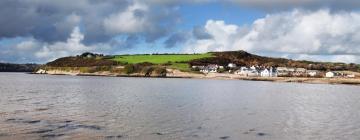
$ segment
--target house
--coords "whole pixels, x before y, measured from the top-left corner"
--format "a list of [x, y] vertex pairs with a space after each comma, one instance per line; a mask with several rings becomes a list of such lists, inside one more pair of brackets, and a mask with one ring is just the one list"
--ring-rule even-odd
[[38, 69], [40, 70], [36, 71], [36, 74], [47, 74], [47, 71], [43, 69]]
[[335, 73], [333, 72], [328, 72], [324, 75], [328, 78], [332, 78], [335, 77]]
[[253, 71], [257, 71], [257, 67], [256, 66], [252, 66], [249, 68]]
[[240, 69], [236, 71], [235, 70], [235, 74], [239, 75], [243, 75], [246, 76], [247, 74], [250, 70], [249, 68], [245, 67], [240, 67]]
[[283, 77], [296, 76], [305, 76], [306, 74], [306, 69], [302, 68], [298, 68], [284, 67], [277, 67], [276, 70], [277, 76]]
[[262, 78], [263, 77], [270, 77], [270, 70], [266, 69], [262, 70], [260, 74]]
[[237, 65], [233, 63], [229, 63], [228, 66], [228, 68], [233, 69], [231, 68], [236, 68], [237, 66]]
[[315, 77], [320, 76], [320, 71], [316, 70], [307, 70], [307, 75], [311, 77]]
[[214, 73], [218, 72], [219, 66], [214, 64], [212, 64], [207, 66], [206, 66], [200, 69], [200, 72], [205, 73]]
[[198, 71], [202, 72], [203, 69], [204, 71], [205, 67], [206, 66], [197, 66], [193, 65], [192, 67], [191, 65], [191, 69], [194, 71]]
[[255, 66], [254, 66], [250, 68], [246, 67], [241, 67], [239, 70], [235, 71], [235, 74], [246, 76], [253, 77], [259, 76], [259, 73]]
[[269, 68], [265, 68], [265, 69], [261, 71], [260, 76], [263, 77], [277, 77], [277, 73], [275, 69], [271, 67], [272, 68], [267, 69]]
[[326, 73], [325, 76], [325, 77], [330, 78], [338, 77], [342, 77], [345, 75], [343, 73], [330, 71]]
[[212, 64], [212, 65], [207, 66], [208, 69], [210, 73], [216, 73], [220, 67], [217, 65]]
[[285, 77], [290, 76], [290, 74], [287, 67], [277, 67], [276, 70], [278, 76], [284, 76]]
[[295, 71], [291, 74], [294, 76], [306, 76], [307, 75], [306, 72], [307, 70], [304, 68], [295, 68]]
[[195, 69], [205, 67], [203, 66], [191, 66], [191, 68]]
[[97, 54], [88, 52], [86, 52], [80, 55], [81, 57], [90, 58], [102, 57], [105, 55], [101, 54]]
[[292, 75], [296, 70], [296, 68], [287, 68], [288, 72]]

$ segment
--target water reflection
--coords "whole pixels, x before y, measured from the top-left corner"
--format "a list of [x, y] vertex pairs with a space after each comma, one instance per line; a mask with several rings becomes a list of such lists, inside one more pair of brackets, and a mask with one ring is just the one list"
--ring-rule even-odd
[[244, 81], [179, 79], [153, 79], [131, 78], [90, 77], [56, 76], [4, 73], [0, 75], [0, 82], [0, 139], [140, 139], [153, 140], [162, 139], [295, 139], [360, 139], [359, 119], [360, 97], [358, 92], [360, 88], [356, 86], [299, 84]]

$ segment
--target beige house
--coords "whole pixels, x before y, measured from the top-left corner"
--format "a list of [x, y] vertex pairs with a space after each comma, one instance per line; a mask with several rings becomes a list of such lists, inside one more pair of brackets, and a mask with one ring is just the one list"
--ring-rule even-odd
[[333, 72], [328, 72], [324, 75], [326, 76], [324, 77], [331, 78], [335, 77], [335, 73]]

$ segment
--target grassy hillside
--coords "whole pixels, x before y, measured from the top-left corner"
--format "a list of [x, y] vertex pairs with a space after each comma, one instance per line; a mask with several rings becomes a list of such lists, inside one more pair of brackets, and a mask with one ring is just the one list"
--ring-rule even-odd
[[292, 67], [305, 68], [315, 70], [323, 70], [321, 71], [331, 70], [344, 71], [342, 70], [355, 71], [359, 71], [359, 65], [355, 64], [335, 63], [314, 62], [310, 61], [298, 61], [289, 59], [279, 58], [274, 58], [255, 55], [244, 51], [229, 51], [225, 52], [215, 52], [200, 54], [155, 54], [151, 55], [147, 54], [137, 55], [125, 55], [105, 56], [97, 54], [93, 54], [89, 53], [78, 56], [60, 58], [54, 61], [47, 64], [46, 66], [55, 67], [102, 67], [106, 66], [109, 67], [121, 65], [124, 66], [141, 67], [146, 68], [150, 65], [157, 67], [169, 68], [178, 69], [184, 71], [191, 71], [190, 66], [195, 65], [203, 65], [216, 64], [220, 65], [225, 66], [229, 63], [234, 63], [240, 66], [245, 66], [260, 65], [258, 66]]
[[204, 54], [171, 54], [165, 55], [167, 54], [159, 55], [119, 55], [115, 56], [115, 58], [111, 59], [122, 63], [126, 63], [133, 64], [147, 62], [154, 64], [158, 64], [173, 63], [186, 63], [192, 60], [197, 59], [213, 57], [211, 53], [206, 53]]

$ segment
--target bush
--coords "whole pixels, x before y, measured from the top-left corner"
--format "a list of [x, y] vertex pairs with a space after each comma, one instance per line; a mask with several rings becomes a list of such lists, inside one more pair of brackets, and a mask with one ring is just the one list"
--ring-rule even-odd
[[133, 64], [129, 64], [124, 67], [124, 71], [126, 74], [130, 74], [135, 72], [135, 68]]
[[221, 73], [222, 73], [226, 71], [226, 69], [222, 68], [223, 69], [218, 69], [218, 72]]
[[156, 67], [153, 72], [154, 73], [158, 76], [163, 77], [165, 77], [167, 72], [165, 68], [161, 67]]
[[152, 72], [154, 69], [150, 66], [145, 66], [147, 67], [143, 67], [141, 71], [141, 73], [145, 74], [145, 76], [150, 76]]
[[96, 71], [110, 71], [111, 70], [111, 66], [98, 66], [97, 68], [96, 66]]

